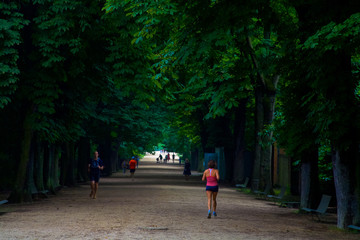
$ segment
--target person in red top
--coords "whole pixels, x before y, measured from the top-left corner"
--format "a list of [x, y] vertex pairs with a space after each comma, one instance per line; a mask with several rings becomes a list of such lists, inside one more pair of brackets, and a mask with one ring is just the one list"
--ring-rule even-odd
[[214, 217], [217, 216], [216, 211], [217, 204], [216, 199], [218, 192], [218, 182], [220, 178], [219, 175], [219, 171], [215, 168], [216, 164], [214, 160], [210, 160], [208, 163], [208, 169], [204, 171], [202, 179], [202, 181], [207, 181], [206, 188], [206, 193], [208, 201], [208, 218], [211, 218], [211, 198], [213, 201], [213, 213]]
[[136, 162], [135, 157], [131, 157], [133, 158], [129, 161], [129, 167], [132, 180], [133, 182], [134, 178], [134, 175], [137, 163], [137, 160]]

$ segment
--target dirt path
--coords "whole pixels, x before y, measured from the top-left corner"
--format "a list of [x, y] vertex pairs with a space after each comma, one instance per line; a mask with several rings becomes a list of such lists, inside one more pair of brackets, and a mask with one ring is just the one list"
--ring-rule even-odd
[[182, 175], [182, 167], [171, 164], [155, 164], [155, 156], [148, 156], [140, 161], [140, 165], [135, 174], [135, 180], [131, 181], [128, 174], [117, 173], [110, 178], [101, 178], [98, 199], [89, 199], [89, 185], [83, 185], [73, 188], [66, 188], [61, 190], [58, 195], [30, 204], [11, 205], [7, 204], [0, 206], [0, 239], [202, 239], [206, 240], [215, 239], [359, 239], [359, 234], [347, 233], [337, 230], [334, 222], [328, 223], [319, 223], [312, 221], [309, 217], [296, 214], [294, 209], [280, 208], [267, 201], [256, 200], [253, 196], [238, 192], [233, 189], [220, 186], [218, 198], [218, 218], [206, 219], [207, 208], [204, 185], [201, 181], [199, 174], [194, 174], [189, 181], [185, 181]]

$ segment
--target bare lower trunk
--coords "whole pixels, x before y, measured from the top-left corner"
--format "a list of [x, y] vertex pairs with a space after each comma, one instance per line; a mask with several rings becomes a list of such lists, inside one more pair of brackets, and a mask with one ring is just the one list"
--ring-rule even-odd
[[60, 186], [60, 176], [59, 171], [60, 167], [59, 164], [61, 156], [61, 147], [59, 146], [54, 146], [54, 168], [53, 166], [51, 175], [53, 179], [54, 183], [54, 187], [56, 188]]
[[42, 141], [37, 138], [36, 143], [35, 163], [35, 169], [34, 173], [36, 186], [38, 191], [43, 191], [44, 189], [44, 175], [43, 171], [44, 163], [44, 145]]
[[262, 134], [262, 139], [261, 137], [262, 145], [260, 163], [260, 187], [264, 188], [268, 184], [272, 187], [272, 171], [271, 167], [273, 152], [273, 131], [269, 128], [264, 128], [271, 125], [274, 117], [275, 105], [275, 97], [276, 95], [274, 91], [266, 91], [266, 95], [263, 98], [263, 106], [264, 116]]
[[357, 148], [351, 148], [346, 151], [341, 151], [334, 149], [332, 157], [333, 168], [337, 202], [337, 228], [345, 228], [349, 225], [354, 224], [357, 219], [359, 210], [358, 207], [358, 199], [355, 193], [355, 178], [356, 160], [355, 162]]
[[112, 142], [110, 138], [108, 138], [104, 140], [104, 141], [99, 147], [99, 156], [103, 161], [104, 165], [104, 169], [101, 173], [107, 176], [110, 176], [112, 173], [111, 155], [112, 149]]
[[56, 152], [55, 154], [56, 146], [54, 145], [50, 145], [47, 152], [48, 158], [47, 162], [48, 162], [46, 170], [47, 172], [47, 176], [45, 182], [46, 186], [45, 186], [47, 190], [48, 190], [52, 193], [56, 193], [56, 189], [59, 185], [58, 180], [59, 180], [57, 175], [58, 167], [57, 168], [58, 161], [56, 161]]
[[318, 152], [316, 150], [307, 153], [302, 159], [301, 168], [301, 200], [300, 207], [312, 208], [313, 209], [317, 207], [316, 204], [318, 204], [319, 196], [319, 190], [318, 167]]
[[117, 170], [117, 166], [118, 158], [117, 149], [112, 149], [111, 152], [110, 157], [111, 161], [111, 165], [112, 173], [115, 173]]
[[27, 167], [30, 156], [31, 143], [33, 131], [32, 129], [32, 125], [30, 113], [28, 113], [25, 118], [23, 127], [24, 131], [23, 139], [22, 140], [21, 145], [21, 149], [20, 160], [18, 164], [17, 174], [13, 190], [10, 195], [9, 197], [9, 201], [12, 202], [23, 202], [25, 198], [27, 199], [31, 199], [31, 193], [24, 188], [25, 182], [26, 181]]
[[63, 147], [63, 153], [62, 151], [60, 162], [61, 160], [61, 172], [60, 183], [61, 185], [72, 186], [76, 184], [75, 168], [76, 164], [74, 160], [74, 144], [72, 143], [65, 143]]
[[81, 138], [79, 142], [78, 155], [78, 177], [80, 181], [84, 181], [88, 179], [88, 175], [87, 168], [88, 162], [91, 156], [90, 155], [90, 139], [88, 138]]
[[356, 178], [356, 182], [355, 184], [356, 188], [355, 190], [355, 194], [357, 201], [357, 212], [354, 214], [353, 223], [354, 224], [358, 226], [360, 225], [360, 173], [360, 160], [356, 161], [356, 173], [357, 173], [355, 177]]
[[76, 185], [77, 181], [76, 180], [76, 170], [77, 162], [75, 159], [75, 144], [73, 143], [68, 143], [67, 146], [67, 153], [66, 153], [68, 160], [68, 172], [66, 181], [66, 185], [68, 186], [72, 186]]
[[244, 153], [246, 145], [245, 142], [245, 138], [246, 116], [246, 107], [247, 99], [245, 99], [240, 102], [240, 106], [239, 107], [236, 111], [235, 124], [235, 137], [236, 139], [235, 154], [233, 166], [233, 181], [236, 182], [241, 182], [245, 179], [244, 172], [244, 163], [245, 165]]
[[[261, 138], [260, 134], [262, 130], [264, 121], [264, 116], [263, 103], [262, 99], [263, 97], [263, 93], [261, 89], [257, 88], [255, 91], [255, 145], [255, 150], [254, 155], [253, 170], [251, 184], [252, 191], [259, 190], [260, 182], [260, 177], [261, 157]], [[264, 185], [263, 183], [260, 185]]]
[[[266, 146], [262, 147], [261, 152], [261, 158], [260, 177], [260, 187], [264, 188], [267, 184], [271, 184], [269, 185], [272, 186], [272, 176], [271, 172], [272, 170], [271, 165], [272, 161], [272, 157], [273, 151], [271, 143], [269, 146]], [[270, 141], [270, 136], [262, 139], [264, 141]]]
[[[31, 194], [38, 192], [34, 180], [34, 169], [35, 149], [35, 145], [32, 140], [30, 154], [27, 171], [27, 178], [26, 183], [28, 191]], [[27, 199], [30, 201], [32, 201], [32, 199]]]

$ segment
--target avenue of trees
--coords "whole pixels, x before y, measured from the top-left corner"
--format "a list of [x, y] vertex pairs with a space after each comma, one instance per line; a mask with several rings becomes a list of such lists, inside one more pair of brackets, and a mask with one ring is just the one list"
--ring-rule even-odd
[[276, 141], [301, 168], [301, 207], [314, 207], [321, 193], [319, 175], [321, 166], [330, 167], [335, 186], [339, 229], [351, 224], [360, 224], [360, 164], [359, 143], [360, 113], [359, 109], [360, 3], [354, 0], [339, 1], [311, 0], [264, 0], [250, 1], [228, 0], [158, 0], [154, 1], [134, 0], [35, 0], [5, 1], [0, 2], [0, 127], [2, 136], [0, 147], [0, 189], [11, 190], [10, 201], [31, 201], [32, 193], [47, 190], [55, 193], [59, 186], [70, 186], [87, 179], [86, 165], [92, 151], [97, 147], [106, 167], [103, 173], [108, 175], [118, 170], [121, 159], [149, 151], [160, 142], [166, 143], [167, 148], [190, 157], [190, 152], [201, 154], [214, 151], [215, 147], [224, 147], [226, 174], [224, 181], [235, 183], [244, 179], [245, 151], [253, 152], [251, 190], [263, 189], [271, 180], [272, 144]]

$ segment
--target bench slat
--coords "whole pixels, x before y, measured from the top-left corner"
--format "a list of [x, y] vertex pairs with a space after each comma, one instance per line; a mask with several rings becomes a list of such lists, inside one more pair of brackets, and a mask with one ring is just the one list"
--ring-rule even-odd
[[358, 226], [353, 225], [349, 225], [348, 228], [357, 229], [355, 230], [360, 230], [360, 227]]

